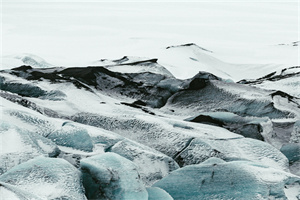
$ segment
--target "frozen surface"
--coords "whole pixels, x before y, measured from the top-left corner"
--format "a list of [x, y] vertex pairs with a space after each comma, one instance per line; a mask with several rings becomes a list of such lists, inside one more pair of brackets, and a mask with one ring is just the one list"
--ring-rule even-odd
[[153, 185], [156, 187], [160, 187], [166, 191], [175, 199], [244, 199], [259, 199], [286, 198], [284, 190], [286, 185], [291, 185], [295, 184], [295, 192], [292, 197], [295, 198], [299, 193], [299, 177], [285, 172], [251, 162], [242, 161], [226, 162], [219, 159], [211, 159], [201, 164], [188, 166], [187, 166], [171, 173], [171, 174]]
[[4, 56], [3, 55], [1, 64], [3, 69], [7, 69], [17, 67], [24, 65], [29, 65], [36, 68], [44, 68], [53, 67], [53, 65], [48, 63], [43, 59], [38, 56], [32, 54], [24, 53], [22, 54], [18, 55], [14, 55]]
[[5, 119], [7, 120], [1, 121], [0, 128], [1, 132], [0, 139], [1, 146], [0, 157], [1, 161], [0, 168], [0, 174], [4, 173], [11, 168], [15, 166], [31, 159], [37, 156], [42, 155], [53, 157], [58, 155], [60, 151], [56, 145], [52, 142], [37, 134], [37, 133], [22, 129], [19, 127], [12, 125], [10, 120], [9, 122], [7, 118]]
[[148, 200], [173, 200], [173, 198], [166, 192], [160, 188], [156, 187], [149, 187], [151, 188], [147, 188], [148, 196], [149, 194]]
[[41, 156], [34, 159], [28, 161], [16, 166], [0, 176], [0, 181], [5, 183], [4, 187], [17, 194], [21, 192], [18, 190], [25, 191], [23, 195], [27, 198], [31, 197], [25, 194], [29, 193], [41, 199], [72, 199], [85, 200], [84, 191], [81, 181], [81, 176], [79, 171], [65, 160], [56, 158], [46, 158]]
[[83, 174], [83, 184], [85, 188], [85, 193], [88, 199], [129, 199], [148, 199], [148, 194], [139, 176], [136, 166], [130, 161], [114, 153], [107, 153], [95, 156], [81, 160], [81, 170]]
[[171, 172], [179, 168], [178, 164], [170, 157], [163, 154], [155, 150], [148, 147], [132, 141], [126, 139], [118, 142], [113, 145], [106, 150], [106, 152], [113, 152], [118, 154], [130, 160], [136, 164], [138, 170], [142, 180], [147, 186], [151, 186], [155, 182], [159, 180], [167, 175]]
[[267, 135], [264, 137], [268, 137], [269, 134], [267, 129], [270, 127], [265, 125], [272, 123], [266, 118], [244, 117], [228, 112], [204, 112], [194, 117], [188, 118], [184, 120], [198, 123], [209, 124], [226, 128], [226, 129], [238, 134], [242, 135], [245, 137], [252, 138], [260, 140], [264, 140], [264, 139], [263, 135]]
[[78, 127], [77, 127], [71, 123], [67, 122], [65, 122], [64, 124], [63, 122], [61, 129], [49, 133], [46, 137], [50, 139], [55, 143], [59, 145], [70, 147], [84, 151], [90, 152], [93, 151], [94, 146], [93, 145], [92, 141], [87, 131]]
[[[85, 194], [118, 199], [171, 199], [168, 192], [176, 199], [181, 195], [191, 195], [195, 199], [286, 199], [299, 199], [299, 178], [287, 172], [299, 175], [300, 165], [298, 152], [300, 136], [299, 131], [300, 108], [299, 91], [299, 8], [298, 1], [275, 1], [253, 2], [246, 0], [235, 0], [231, 2], [210, 1], [186, 2], [168, 2], [164, 1], [138, 2], [121, 1], [105, 2], [73, 2], [69, 0], [62, 2], [4, 0], [1, 6], [2, 16], [2, 49], [0, 61], [0, 69], [16, 69], [0, 71], [0, 164], [0, 196], [11, 199], [86, 199], [77, 168], [82, 167], [86, 169], [84, 183], [88, 189]], [[169, 184], [164, 184], [166, 192], [151, 185], [161, 179], [166, 180], [173, 177], [172, 171], [181, 175]], [[202, 115], [199, 124], [188, 122], [183, 119]], [[96, 194], [90, 191], [96, 186]]]

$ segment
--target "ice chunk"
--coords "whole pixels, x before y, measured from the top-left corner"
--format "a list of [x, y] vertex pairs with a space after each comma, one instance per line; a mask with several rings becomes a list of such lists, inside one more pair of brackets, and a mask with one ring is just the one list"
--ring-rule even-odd
[[290, 139], [291, 143], [300, 143], [300, 120], [299, 120], [295, 122], [293, 130], [291, 134], [291, 138]]
[[107, 150], [107, 151], [116, 153], [130, 160], [135, 163], [140, 174], [141, 178], [145, 184], [145, 185], [150, 186], [155, 182], [161, 179], [167, 175], [171, 172], [179, 168], [178, 164], [170, 157], [163, 154], [157, 151], [146, 146], [127, 139], [118, 142]]
[[292, 173], [297, 175], [300, 176], [300, 144], [298, 143], [289, 143], [284, 145], [283, 145], [281, 149], [280, 150], [288, 159], [289, 161], [291, 174]]
[[[85, 200], [84, 189], [81, 182], [81, 175], [79, 171], [65, 160], [57, 158], [48, 158], [41, 156], [38, 157], [14, 167], [8, 171], [4, 174], [0, 176], [0, 181], [9, 184], [4, 187], [8, 188], [15, 193], [20, 192], [13, 189], [15, 187], [20, 190], [25, 191], [29, 193], [42, 199], [60, 199], [81, 200]], [[31, 196], [24, 195], [28, 198]], [[9, 185], [14, 186], [14, 187], [11, 187]]]
[[177, 161], [180, 166], [184, 166], [194, 164], [198, 164], [212, 157], [222, 158], [228, 161], [237, 160], [249, 160], [270, 166], [279, 169], [283, 170], [288, 171], [288, 160], [281, 152], [270, 145], [261, 141], [256, 140], [248, 138], [217, 139], [191, 138], [191, 140], [187, 142], [185, 148], [174, 156], [175, 161]]
[[298, 143], [291, 143], [283, 145], [281, 149], [280, 150], [288, 159], [290, 163], [292, 163], [300, 160], [300, 144]]
[[136, 165], [130, 161], [124, 158], [117, 154], [113, 153], [106, 153], [87, 158], [81, 160], [81, 170], [83, 174], [83, 183], [85, 188], [85, 192], [88, 199], [109, 199], [128, 200], [132, 199], [147, 200], [148, 198], [148, 194], [139, 176]]
[[288, 171], [288, 159], [278, 150], [272, 146], [264, 142], [257, 140], [249, 138], [238, 138], [240, 139], [224, 140], [211, 140], [203, 139], [203, 141], [208, 144], [214, 149], [215, 149], [219, 152], [221, 152], [224, 157], [220, 157], [228, 161], [237, 160], [248, 160], [263, 164], [281, 170]]
[[[182, 200], [187, 199], [268, 199], [286, 199], [285, 193], [284, 191], [285, 185], [290, 185], [299, 183], [300, 178], [294, 175], [262, 165], [259, 165], [253, 162], [242, 161], [224, 162], [214, 158], [213, 162], [209, 160], [201, 164], [187, 166], [173, 172], [168, 176], [159, 181], [152, 186], [156, 187], [160, 187], [170, 194], [173, 198]], [[300, 188], [298, 184], [297, 189]]]
[[148, 200], [173, 200], [173, 198], [165, 191], [160, 188], [156, 187], [149, 187], [151, 188], [147, 188], [148, 196], [149, 194]]
[[46, 137], [50, 139], [54, 142], [59, 145], [65, 146], [84, 151], [88, 151], [89, 152], [93, 151], [93, 143], [91, 139], [91, 138], [86, 130], [71, 123], [67, 122], [62, 125], [61, 129], [55, 131], [51, 133], [47, 136]]

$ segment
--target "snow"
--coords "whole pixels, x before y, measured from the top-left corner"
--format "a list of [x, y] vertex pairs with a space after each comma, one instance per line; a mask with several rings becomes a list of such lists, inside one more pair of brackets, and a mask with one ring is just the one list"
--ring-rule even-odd
[[300, 78], [296, 76], [297, 77], [292, 77], [275, 81], [264, 81], [264, 82], [260, 84], [256, 84], [255, 86], [261, 88], [267, 89], [278, 90], [283, 91], [293, 96], [300, 98], [300, 94], [299, 90], [300, 86]]
[[29, 149], [30, 147], [29, 145], [25, 145], [22, 141], [20, 134], [15, 130], [13, 129], [11, 129], [2, 133], [0, 138], [1, 148], [1, 155], [4, 154], [19, 152], [23, 151], [25, 149]]
[[45, 68], [52, 67], [54, 66], [48, 63], [43, 59], [35, 55], [26, 53], [22, 53], [24, 54], [17, 55], [13, 55], [3, 56], [2, 59], [2, 63], [1, 61], [2, 67], [3, 69], [7, 69], [21, 66], [22, 65], [29, 65], [36, 68]]
[[0, 200], [9, 200], [16, 199], [14, 200], [22, 199], [20, 198], [14, 193], [8, 189], [4, 187], [1, 185], [0, 186]]
[[[126, 55], [140, 57], [159, 58], [167, 46], [194, 42], [200, 46], [213, 52], [207, 54], [226, 63], [247, 64], [252, 65], [237, 67], [247, 69], [247, 73], [244, 73], [245, 78], [250, 75], [264, 72], [282, 64], [286, 66], [298, 65], [298, 51], [299, 47], [293, 46], [277, 45], [283, 43], [291, 43], [298, 40], [298, 33], [297, 2], [251, 2], [247, 1], [229, 2], [175, 2], [171, 4], [167, 2], [91, 2], [87, 3], [77, 2], [65, 2], [45, 3], [29, 2], [23, 3], [10, 1], [3, 2], [3, 55], [21, 55], [25, 52], [40, 56], [56, 66], [83, 66], [96, 60], [103, 58], [113, 59], [122, 57]], [[184, 66], [188, 63], [197, 62], [190, 60], [188, 56]], [[171, 57], [167, 56], [165, 60], [169, 62]], [[220, 68], [223, 72], [227, 73], [226, 69]], [[266, 64], [266, 66], [256, 65], [252, 64]]]

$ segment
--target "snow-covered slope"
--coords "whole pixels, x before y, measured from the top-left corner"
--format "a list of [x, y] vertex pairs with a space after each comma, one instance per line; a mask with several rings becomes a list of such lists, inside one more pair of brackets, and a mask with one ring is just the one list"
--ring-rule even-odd
[[240, 63], [234, 64], [225, 62], [219, 59], [217, 59], [215, 53], [198, 46], [197, 44], [191, 43], [180, 45], [167, 47], [165, 50], [161, 51], [161, 53], [158, 57], [158, 61], [170, 71], [176, 78], [185, 79], [192, 77], [200, 71], [205, 71], [211, 73], [224, 79], [230, 79], [234, 81], [238, 81], [245, 78], [258, 78], [265, 75], [266, 72], [272, 71], [283, 67], [283, 65], [273, 64], [246, 64]]
[[52, 66], [54, 65], [50, 64], [43, 59], [38, 56], [32, 54], [28, 54], [24, 53], [25, 54], [12, 55], [6, 56], [2, 56], [1, 59], [1, 69], [8, 69], [24, 65], [29, 65], [36, 68], [43, 68], [54, 67]]
[[148, 72], [160, 74], [171, 77], [173, 77], [173, 76], [166, 68], [162, 66], [157, 63], [157, 59], [152, 59], [137, 57], [131, 57], [125, 56], [120, 59], [116, 60], [112, 60], [102, 59], [98, 61], [91, 63], [92, 66], [103, 66], [112, 71], [124, 73], [139, 73]]
[[189, 43], [178, 45], [158, 48], [153, 55], [156, 57], [152, 58], [137, 57], [129, 56], [125, 56], [119, 59], [113, 60], [102, 59], [98, 61], [87, 63], [87, 65], [96, 66], [104, 66], [110, 70], [123, 73], [133, 73], [148, 72], [157, 73], [169, 76], [175, 75], [174, 76], [179, 79], [187, 79], [202, 71], [208, 72], [227, 80], [239, 81], [243, 79], [255, 79], [263, 76], [276, 70], [281, 70], [285, 66], [281, 64], [254, 64], [232, 63], [227, 63], [217, 58], [218, 55], [214, 52], [201, 47], [194, 43]]
[[292, 67], [286, 68], [279, 70], [273, 72], [257, 79], [255, 80], [244, 80], [240, 81], [241, 83], [248, 84], [258, 87], [268, 89], [279, 90], [284, 92], [292, 96], [300, 98], [300, 66], [294, 66]]

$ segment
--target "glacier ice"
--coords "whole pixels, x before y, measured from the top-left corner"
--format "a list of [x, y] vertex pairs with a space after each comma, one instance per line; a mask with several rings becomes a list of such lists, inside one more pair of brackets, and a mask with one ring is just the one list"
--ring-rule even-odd
[[[81, 182], [81, 175], [80, 171], [66, 161], [62, 159], [56, 158], [48, 158], [41, 156], [35, 158], [16, 166], [12, 168], [8, 171], [0, 176], [0, 186], [2, 182], [2, 184], [5, 188], [17, 194], [21, 193], [28, 198], [31, 196], [36, 196], [41, 199], [59, 199], [82, 200], [86, 200], [84, 193], [84, 189]], [[29, 193], [32, 195], [29, 196], [25, 193]]]
[[141, 180], [135, 164], [119, 155], [114, 153], [106, 153], [98, 155], [87, 158], [81, 160], [80, 165], [83, 176], [83, 184], [85, 188], [85, 194], [88, 199], [118, 199], [122, 200], [139, 199], [139, 200], [148, 199], [148, 194]]
[[138, 116], [140, 115], [121, 117], [123, 116], [111, 117], [91, 114], [81, 113], [73, 117], [72, 120], [82, 123], [103, 128], [117, 133], [125, 137], [150, 147], [171, 157], [181, 166], [200, 163], [211, 157], [220, 157], [228, 160], [245, 159], [251, 160], [279, 168], [284, 170], [288, 170], [288, 160], [281, 152], [270, 145], [264, 142], [249, 138], [245, 138], [241, 136], [228, 131], [222, 128], [208, 125], [197, 124], [188, 122], [172, 120], [164, 118], [157, 118], [150, 116]]
[[148, 200], [173, 200], [173, 199], [167, 192], [160, 188], [156, 187], [149, 187], [148, 189], [147, 187], [148, 197], [149, 195]]
[[75, 125], [69, 122], [65, 122], [64, 124], [63, 122], [61, 129], [56, 130], [48, 134], [46, 137], [52, 140], [52, 141], [58, 145], [65, 146], [84, 151], [91, 152], [92, 152], [94, 146], [91, 138], [86, 130]]
[[288, 159], [290, 163], [297, 162], [295, 161], [300, 161], [300, 144], [298, 143], [290, 143], [283, 145], [280, 150]]
[[210, 124], [228, 129], [228, 130], [238, 134], [243, 135], [243, 136], [260, 140], [264, 140], [264, 138], [262, 134], [264, 126], [263, 125], [267, 123], [268, 123], [269, 119], [267, 118], [244, 117], [228, 112], [205, 112], [200, 114], [195, 117], [191, 117], [185, 120], [187, 120], [188, 121], [207, 124]]
[[154, 184], [153, 187], [160, 187], [170, 194], [173, 198], [182, 200], [187, 199], [238, 199], [286, 199], [284, 190], [286, 185], [296, 184], [299, 191], [300, 187], [300, 178], [294, 175], [262, 165], [253, 162], [243, 161], [238, 161], [226, 162], [216, 158], [212, 158], [198, 165], [192, 165], [184, 167], [173, 172], [168, 176]]
[[111, 152], [116, 153], [126, 158], [136, 164], [137, 168], [142, 179], [146, 186], [151, 186], [155, 182], [159, 180], [167, 175], [171, 172], [179, 168], [178, 164], [170, 157], [163, 154], [157, 151], [146, 146], [133, 141], [127, 139], [122, 140], [116, 143], [108, 149], [107, 148], [106, 152]]
[[[209, 199], [238, 197], [239, 192], [244, 192], [241, 197], [250, 198], [282, 198], [289, 197], [298, 190], [299, 181], [297, 177], [289, 174], [289, 170], [296, 175], [299, 170], [299, 156], [297, 155], [299, 140], [299, 124], [296, 120], [297, 102], [291, 103], [288, 97], [274, 96], [274, 92], [225, 81], [209, 73], [201, 72], [191, 79], [181, 80], [161, 74], [147, 72], [139, 73], [116, 73], [101, 67], [59, 68], [37, 69], [25, 66], [11, 70], [0, 71], [3, 83], [9, 85], [16, 93], [2, 90], [1, 95], [1, 143], [7, 145], [1, 153], [2, 177], [15, 177], [9, 171], [36, 161], [40, 155], [56, 158], [48, 164], [59, 162], [63, 158], [82, 170], [85, 190], [81, 187], [80, 191], [90, 198], [159, 199], [179, 199], [155, 185], [168, 179], [181, 170], [192, 169], [197, 172], [190, 176], [192, 181], [185, 180], [186, 176], [181, 176], [172, 187], [180, 184], [184, 191], [198, 186], [205, 190], [203, 198]], [[18, 196], [36, 199], [51, 195], [32, 192], [20, 184], [14, 184], [1, 179], [0, 188], [7, 196]], [[193, 123], [182, 120], [200, 114], [212, 118], [212, 124]], [[224, 195], [211, 193], [209, 189], [214, 188], [214, 182], [218, 191], [224, 191]], [[34, 96], [29, 93], [38, 91], [38, 87], [46, 93]], [[18, 89], [19, 84], [28, 94], [23, 94]], [[148, 67], [148, 62], [138, 63]], [[231, 179], [234, 186], [232, 191], [230, 183]], [[266, 142], [250, 139], [252, 137]], [[215, 170], [212, 176], [209, 170]], [[61, 199], [69, 197], [61, 195]], [[68, 183], [74, 180], [68, 179]], [[248, 191], [243, 187], [249, 187]], [[244, 176], [246, 181], [242, 182]]]

